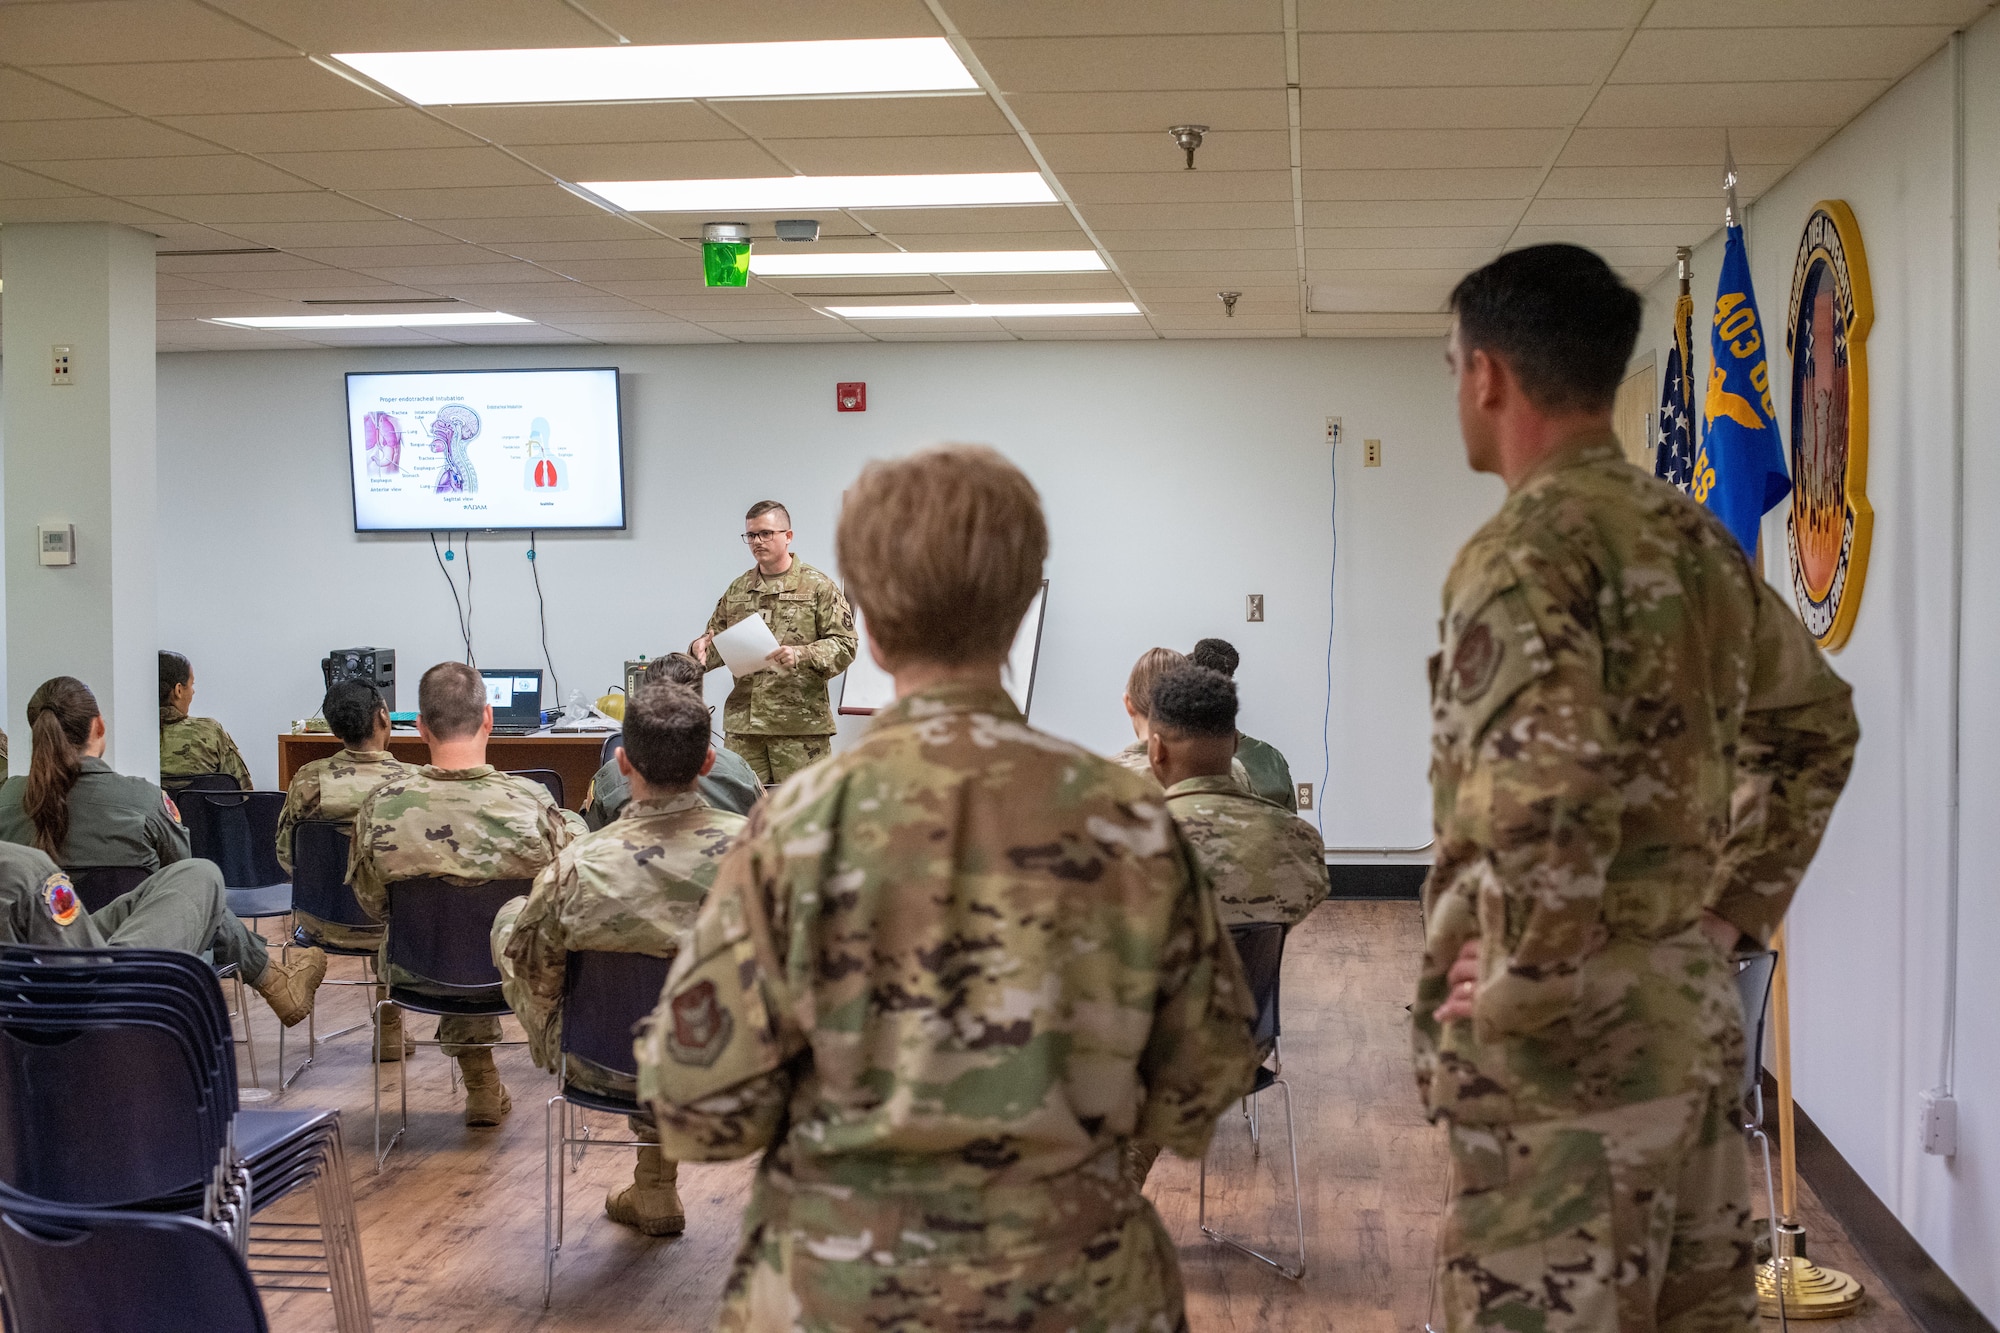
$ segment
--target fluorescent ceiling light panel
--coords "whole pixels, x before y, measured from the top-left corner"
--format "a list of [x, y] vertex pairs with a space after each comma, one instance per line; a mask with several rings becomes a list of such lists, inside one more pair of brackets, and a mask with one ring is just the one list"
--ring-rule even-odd
[[1079, 303], [963, 304], [845, 306], [822, 307], [826, 313], [845, 319], [937, 319], [970, 318], [1008, 319], [1050, 317], [1138, 316], [1143, 312], [1132, 302], [1083, 302]]
[[448, 314], [361, 314], [305, 316], [213, 317], [202, 322], [256, 329], [298, 330], [328, 330], [409, 327], [416, 328], [458, 326], [524, 325], [536, 323], [530, 319], [497, 312], [467, 312]]
[[475, 50], [338, 54], [332, 57], [418, 105], [526, 104], [719, 98], [799, 97], [970, 91], [978, 86], [945, 38], [919, 38], [503, 50]]
[[886, 176], [804, 176], [737, 179], [579, 182], [580, 187], [627, 211], [691, 213], [764, 212], [817, 209], [955, 207], [1056, 203], [1055, 196], [1038, 172]]
[[784, 254], [751, 253], [750, 271], [753, 275], [795, 277], [970, 274], [1049, 273], [1103, 271], [1107, 267], [1102, 257], [1095, 250], [1041, 251], [949, 252], [908, 253], [898, 252]]

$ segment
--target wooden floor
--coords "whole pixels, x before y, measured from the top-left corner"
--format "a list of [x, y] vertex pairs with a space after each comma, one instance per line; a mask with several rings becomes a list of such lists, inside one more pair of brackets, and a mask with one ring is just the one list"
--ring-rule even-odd
[[[464, 1129], [444, 1058], [428, 1047], [411, 1063], [411, 1128], [379, 1176], [374, 1171], [366, 1033], [356, 1032], [321, 1045], [314, 1065], [273, 1105], [338, 1107], [342, 1111], [377, 1330], [481, 1333], [509, 1330], [705, 1330], [713, 1327], [751, 1173], [751, 1163], [683, 1167], [680, 1184], [690, 1223], [683, 1238], [649, 1241], [601, 1216], [604, 1191], [630, 1179], [630, 1149], [593, 1149], [569, 1180], [568, 1228], [550, 1311], [541, 1310], [544, 1106], [554, 1084], [516, 1047], [498, 1057], [515, 1109], [503, 1128]], [[1300, 1115], [1298, 1150], [1307, 1240], [1307, 1277], [1295, 1285], [1248, 1257], [1204, 1241], [1198, 1232], [1196, 1164], [1162, 1156], [1147, 1187], [1180, 1248], [1194, 1330], [1340, 1330], [1344, 1333], [1411, 1333], [1425, 1324], [1429, 1267], [1444, 1181], [1442, 1142], [1420, 1114], [1409, 1070], [1406, 1013], [1420, 938], [1415, 904], [1332, 902], [1317, 910], [1289, 939], [1284, 988], [1284, 1066]], [[1264, 1096], [1261, 1158], [1252, 1161], [1248, 1124], [1235, 1112], [1225, 1118], [1210, 1160], [1209, 1221], [1269, 1252], [1295, 1245], [1282, 1097]], [[1839, 1326], [1854, 1333], [1917, 1333], [1807, 1191], [1804, 1211], [1816, 1256], [1861, 1278], [1871, 1293], [1862, 1315]], [[266, 1296], [276, 1333], [332, 1328], [331, 1303], [321, 1294]], [[322, 1031], [361, 1020], [364, 987], [328, 987], [321, 1002]], [[272, 1081], [274, 1024], [253, 997], [266, 1082]], [[273, 1219], [310, 1219], [309, 1194], [272, 1208]], [[600, 1134], [623, 1136], [623, 1122], [599, 1117]], [[358, 963], [340, 959], [335, 976], [359, 976]], [[400, 1070], [384, 1070], [389, 1107]]]

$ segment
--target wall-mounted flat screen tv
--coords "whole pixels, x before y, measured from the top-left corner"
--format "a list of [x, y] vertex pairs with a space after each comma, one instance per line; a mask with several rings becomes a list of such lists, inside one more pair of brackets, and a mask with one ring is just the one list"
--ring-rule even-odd
[[348, 373], [346, 383], [354, 521], [356, 532], [491, 530], [621, 529], [626, 526], [618, 371], [613, 368]]

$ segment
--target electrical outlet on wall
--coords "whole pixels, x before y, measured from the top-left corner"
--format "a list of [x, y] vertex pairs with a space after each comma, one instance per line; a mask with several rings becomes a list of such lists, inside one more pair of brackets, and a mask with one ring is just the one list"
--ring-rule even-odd
[[1246, 619], [1250, 622], [1261, 622], [1265, 619], [1264, 610], [1264, 596], [1260, 594], [1250, 594], [1247, 598], [1247, 610]]
[[1378, 439], [1366, 439], [1364, 443], [1364, 467], [1380, 467], [1382, 463], [1382, 442]]
[[1327, 445], [1338, 447], [1342, 434], [1342, 418], [1330, 416], [1325, 419], [1325, 441]]
[[65, 386], [73, 383], [71, 361], [73, 350], [72, 345], [52, 345], [51, 384], [58, 386]]
[[1313, 809], [1314, 793], [1314, 784], [1310, 782], [1302, 782], [1297, 784], [1297, 805], [1300, 811]]

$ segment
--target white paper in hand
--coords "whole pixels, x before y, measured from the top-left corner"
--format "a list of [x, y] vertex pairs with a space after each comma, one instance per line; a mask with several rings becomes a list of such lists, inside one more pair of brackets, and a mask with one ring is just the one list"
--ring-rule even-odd
[[712, 643], [733, 676], [740, 677], [770, 669], [772, 664], [765, 659], [780, 647], [771, 630], [761, 616], [754, 614], [717, 634]]

